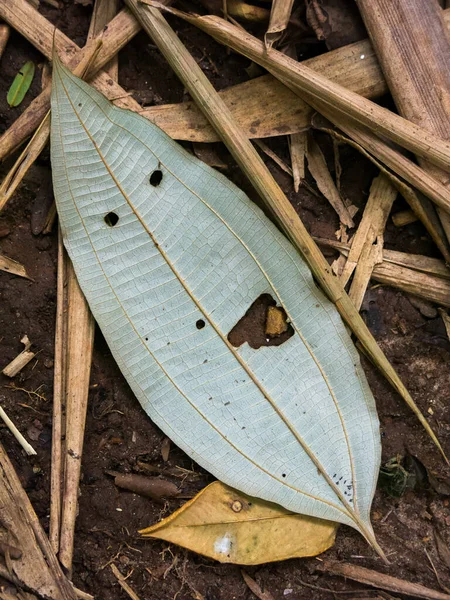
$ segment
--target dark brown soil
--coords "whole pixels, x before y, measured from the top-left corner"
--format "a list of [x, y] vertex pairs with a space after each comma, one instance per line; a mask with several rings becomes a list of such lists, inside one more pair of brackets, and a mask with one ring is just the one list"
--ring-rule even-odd
[[[166, 477], [180, 484], [184, 495], [193, 494], [213, 479], [173, 445], [167, 464], [161, 457], [162, 434], [145, 415], [121, 375], [103, 339], [97, 331], [93, 361], [75, 546], [74, 579], [77, 586], [102, 599], [126, 598], [109, 567], [113, 561], [125, 575], [131, 572], [128, 581], [142, 600], [200, 599], [223, 600], [254, 597], [243, 581], [239, 566], [222, 565], [165, 543], [139, 539], [137, 531], [172, 513], [184, 500], [174, 499], [163, 505], [116, 487], [105, 471], [147, 473], [146, 464], [167, 472], [177, 465], [194, 472], [181, 479]], [[49, 158], [46, 150], [0, 218], [0, 251], [24, 264], [33, 278], [32, 282], [0, 272], [0, 362], [3, 367], [21, 350], [20, 338], [27, 333], [38, 355], [13, 381], [0, 375], [0, 403], [38, 450], [37, 457], [26, 457], [5, 426], [0, 435], [44, 527], [48, 529], [57, 236], [38, 233], [52, 199]], [[440, 316], [426, 320], [405, 295], [385, 286], [374, 286], [368, 293], [364, 305], [366, 321], [450, 455], [450, 346]], [[385, 566], [355, 531], [341, 526], [335, 546], [325, 556], [346, 560], [439, 589], [431, 560], [443, 584], [450, 586], [450, 572], [436, 550], [433, 531], [449, 532], [450, 520], [449, 499], [426, 486], [395, 499], [378, 489], [374, 502], [373, 519], [378, 540], [392, 563]], [[450, 475], [441, 458], [415, 417], [378, 373], [365, 359], [364, 366], [377, 402], [382, 428], [384, 460], [409, 451], [442, 478]], [[146, 35], [141, 32], [120, 54], [120, 84], [144, 104], [176, 102], [184, 99], [183, 88]], [[276, 600], [329, 599], [329, 592], [308, 589], [302, 582], [332, 590], [360, 590], [365, 587], [314, 571], [319, 559], [293, 560], [247, 570]], [[227, 51], [190, 26], [170, 18], [180, 36], [218, 89], [246, 80], [248, 61]], [[11, 110], [6, 103], [6, 92], [15, 74], [27, 59], [42, 63], [42, 56], [14, 32], [0, 64], [0, 126], [2, 133], [21, 113], [40, 88], [39, 71], [23, 105]], [[337, 217], [326, 201], [303, 189], [294, 194], [291, 180], [271, 162], [267, 164], [314, 236], [332, 237], [338, 226]], [[357, 207], [365, 205], [374, 167], [351, 149], [342, 148], [342, 192]], [[41, 12], [76, 42], [83, 46], [92, 8], [66, 0], [59, 11], [41, 1]], [[389, 222], [385, 237], [387, 248], [433, 255], [436, 251], [420, 224], [397, 229]], [[303, 58], [326, 50], [309, 31], [296, 47]], [[255, 195], [225, 150], [220, 150], [230, 164], [226, 174], [255, 199]], [[287, 160], [287, 140], [280, 138], [269, 141], [271, 147]], [[335, 27], [334, 45], [351, 41], [344, 30]], [[325, 136], [317, 137], [332, 165], [332, 150]], [[345, 10], [345, 2], [331, 2], [334, 13]], [[361, 30], [361, 23], [355, 23], [349, 35]], [[342, 14], [342, 23], [347, 23], [352, 15]]]

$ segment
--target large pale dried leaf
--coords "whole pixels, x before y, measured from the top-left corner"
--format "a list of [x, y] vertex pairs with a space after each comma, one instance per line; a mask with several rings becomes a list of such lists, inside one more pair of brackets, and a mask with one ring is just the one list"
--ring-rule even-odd
[[[176, 444], [223, 482], [250, 495], [280, 504], [289, 510], [352, 525], [375, 544], [369, 514], [376, 483], [380, 454], [379, 428], [374, 401], [359, 363], [359, 357], [335, 308], [317, 288], [303, 259], [255, 205], [230, 181], [183, 150], [156, 127], [138, 115], [117, 108], [55, 61], [52, 100], [52, 165], [55, 195], [65, 242], [81, 286], [119, 366], [147, 413]], [[295, 333], [284, 344], [253, 349], [247, 343], [235, 349], [226, 336], [260, 294], [270, 294], [285, 313]]]
[[324, 551], [333, 545], [337, 527], [336, 523], [295, 514], [279, 506], [243, 494], [219, 482], [214, 482], [202, 490], [199, 494], [170, 516], [155, 525], [141, 531], [143, 535], [172, 542], [221, 562], [251, 565], [282, 560], [297, 557], [314, 556]]

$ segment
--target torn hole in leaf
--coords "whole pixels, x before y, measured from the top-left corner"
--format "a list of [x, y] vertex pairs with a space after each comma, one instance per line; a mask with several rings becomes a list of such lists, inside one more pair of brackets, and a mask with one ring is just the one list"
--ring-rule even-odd
[[110, 227], [114, 227], [118, 222], [119, 221], [119, 217], [116, 213], [112, 212], [110, 212], [105, 215], [104, 220], [106, 224]]
[[294, 334], [294, 330], [288, 321], [284, 309], [276, 306], [276, 302], [270, 294], [261, 294], [251, 305], [245, 314], [236, 324], [231, 330], [228, 335], [228, 341], [235, 347], [239, 347], [246, 342], [255, 350], [263, 346], [278, 346], [284, 343]]

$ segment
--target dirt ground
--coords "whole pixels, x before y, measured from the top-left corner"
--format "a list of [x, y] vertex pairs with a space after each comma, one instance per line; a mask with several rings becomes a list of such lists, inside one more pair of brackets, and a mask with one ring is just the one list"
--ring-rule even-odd
[[[242, 579], [240, 566], [219, 564], [166, 543], [138, 538], [137, 531], [172, 513], [184, 500], [171, 500], [163, 505], [115, 487], [107, 471], [146, 473], [144, 463], [166, 471], [178, 465], [196, 472], [182, 479], [167, 477], [182, 486], [183, 495], [194, 494], [213, 479], [172, 444], [168, 463], [161, 458], [163, 435], [143, 412], [118, 369], [100, 333], [96, 331], [75, 543], [74, 581], [78, 587], [102, 599], [125, 598], [108, 564], [115, 562], [142, 600], [200, 599], [215, 600], [250, 599], [255, 598]], [[0, 251], [25, 265], [33, 280], [29, 281], [0, 272], [0, 363], [3, 368], [21, 349], [20, 338], [27, 333], [38, 355], [13, 382], [0, 374], [0, 403], [37, 449], [37, 457], [27, 457], [3, 425], [0, 436], [45, 529], [48, 530], [57, 242], [56, 227], [50, 235], [39, 233], [52, 199], [49, 153], [46, 149], [0, 218]], [[373, 286], [365, 297], [363, 316], [450, 455], [450, 345], [440, 316], [425, 318], [406, 295], [386, 286]], [[377, 538], [392, 563], [386, 567], [356, 532], [342, 525], [335, 546], [323, 556], [351, 561], [440, 590], [433, 564], [442, 585], [450, 586], [450, 571], [435, 548], [434, 531], [446, 536], [450, 528], [449, 497], [426, 484], [395, 499], [379, 488], [374, 499], [373, 520]], [[408, 451], [440, 477], [449, 478], [449, 472], [420, 424], [376, 370], [363, 358], [363, 364], [376, 400], [382, 427], [383, 461]], [[120, 54], [119, 82], [144, 105], [178, 102], [186, 98], [181, 85], [147, 36], [141, 32]], [[290, 560], [246, 569], [277, 600], [327, 599], [334, 596], [327, 590], [354, 590], [354, 597], [372, 597], [374, 590], [315, 571], [320, 559]], [[173, 18], [169, 20], [218, 90], [248, 79], [249, 61], [225, 50], [195, 28]], [[30, 92], [19, 108], [9, 109], [5, 96], [14, 76], [27, 59], [43, 65], [43, 57], [19, 35], [13, 32], [0, 64], [0, 133], [8, 128], [40, 90], [40, 76], [36, 76]], [[267, 158], [267, 164], [312, 234], [332, 238], [339, 225], [335, 214], [326, 201], [302, 188], [295, 194], [291, 179]], [[342, 194], [358, 207], [363, 208], [376, 169], [352, 149], [342, 148]], [[79, 45], [84, 45], [93, 5], [64, 0], [59, 10], [41, 2], [41, 12]], [[437, 256], [436, 250], [421, 225], [413, 224], [397, 230], [390, 220], [385, 233], [386, 248]], [[365, 36], [363, 27], [344, 2], [323, 1], [333, 18], [330, 45], [335, 47]], [[312, 31], [306, 28], [297, 45], [298, 57], [305, 58], [326, 51], [325, 43], [316, 41]], [[255, 195], [224, 148], [217, 148], [229, 165], [226, 174], [255, 200]], [[289, 160], [286, 137], [267, 142], [284, 160]], [[317, 135], [333, 171], [331, 146], [323, 135]], [[394, 210], [406, 208], [402, 200], [397, 200]], [[0, 175], [6, 174], [9, 163], [2, 165]], [[314, 592], [304, 584], [317, 586]]]

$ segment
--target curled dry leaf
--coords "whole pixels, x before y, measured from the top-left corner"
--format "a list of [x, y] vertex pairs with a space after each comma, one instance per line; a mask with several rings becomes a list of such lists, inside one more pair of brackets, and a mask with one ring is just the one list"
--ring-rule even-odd
[[141, 531], [142, 536], [157, 538], [171, 542], [223, 563], [234, 563], [246, 565], [253, 565], [299, 557], [314, 556], [330, 548], [334, 543], [337, 527], [336, 523], [292, 513], [280, 506], [243, 494], [217, 481], [205, 488], [195, 497], [170, 516], [158, 523]]

